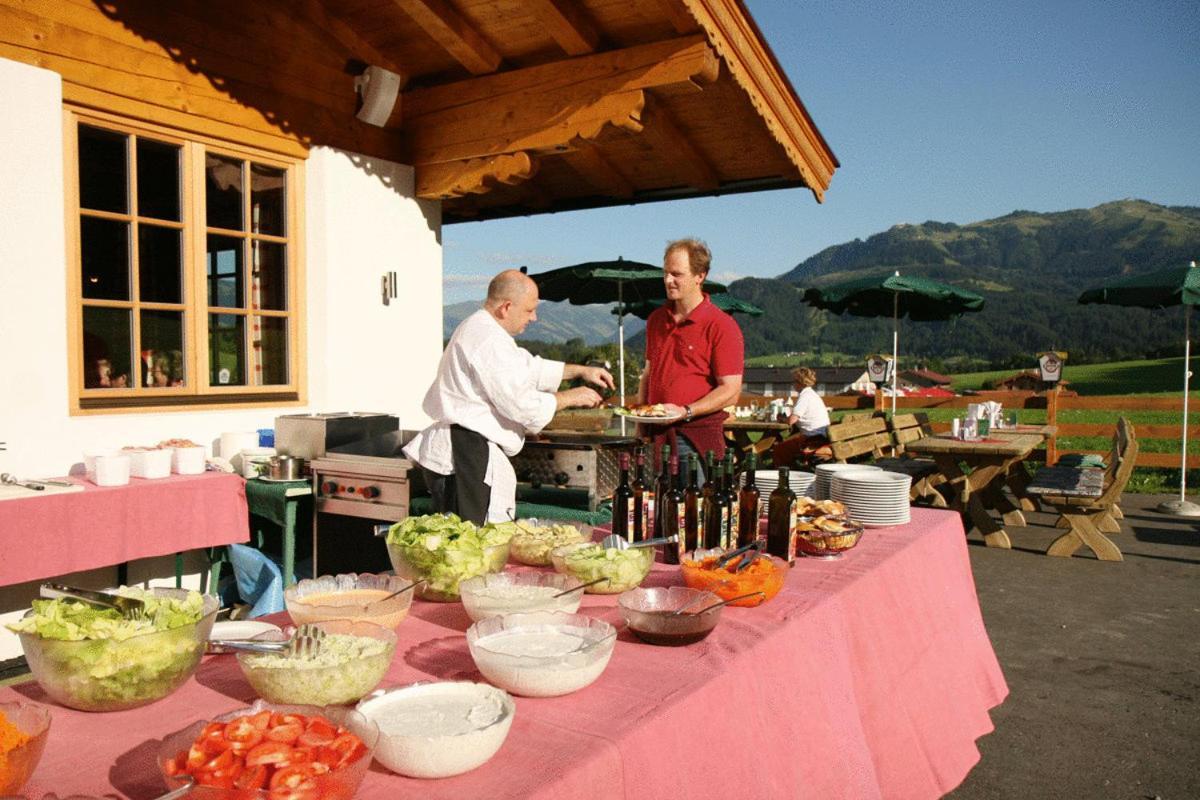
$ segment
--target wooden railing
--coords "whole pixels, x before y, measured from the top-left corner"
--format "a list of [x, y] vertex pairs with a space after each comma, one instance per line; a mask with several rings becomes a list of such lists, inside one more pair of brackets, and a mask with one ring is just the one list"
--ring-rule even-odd
[[[1044, 450], [1035, 451], [1034, 458], [1052, 464], [1062, 455], [1069, 453], [1097, 453], [1107, 456], [1108, 450], [1058, 450], [1058, 437], [1096, 437], [1111, 438], [1115, 430], [1115, 420], [1111, 423], [1062, 423], [1058, 421], [1058, 411], [1082, 410], [1122, 412], [1167, 411], [1182, 415], [1182, 398], [1141, 398], [1134, 396], [1087, 396], [1065, 395], [1053, 391], [1045, 393], [1021, 392], [990, 392], [941, 398], [919, 397], [897, 397], [897, 408], [907, 411], [925, 409], [964, 409], [970, 404], [990, 400], [1001, 403], [1005, 409], [1036, 409], [1046, 411], [1046, 422], [1057, 426], [1057, 434], [1050, 438]], [[1134, 424], [1137, 439], [1162, 439], [1175, 441], [1173, 452], [1147, 452], [1139, 450], [1135, 466], [1179, 468], [1180, 462], [1179, 443], [1181, 432], [1180, 424]], [[890, 406], [890, 396], [827, 396], [822, 399], [830, 410], [883, 410], [884, 403]], [[1200, 468], [1200, 456], [1188, 455], [1187, 468]], [[1200, 436], [1200, 425], [1188, 425], [1188, 440]], [[938, 432], [949, 431], [950, 425], [946, 422], [933, 422], [932, 427]]]

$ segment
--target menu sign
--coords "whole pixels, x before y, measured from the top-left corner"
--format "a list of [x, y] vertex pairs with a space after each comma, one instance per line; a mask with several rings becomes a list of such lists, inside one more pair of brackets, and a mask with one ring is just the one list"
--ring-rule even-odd
[[1058, 383], [1061, 379], [1063, 366], [1066, 354], [1054, 351], [1049, 351], [1039, 354], [1039, 368], [1042, 381], [1050, 383]]
[[885, 384], [891, 381], [893, 360], [888, 356], [876, 354], [868, 357], [867, 364], [867, 370], [868, 378], [872, 383], [879, 384]]

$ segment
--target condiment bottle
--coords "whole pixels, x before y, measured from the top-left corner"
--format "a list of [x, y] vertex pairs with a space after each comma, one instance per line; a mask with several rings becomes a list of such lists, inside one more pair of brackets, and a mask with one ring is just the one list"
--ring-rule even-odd
[[652, 538], [649, 529], [652, 524], [651, 510], [653, 506], [653, 497], [650, 485], [645, 476], [645, 453], [642, 448], [638, 448], [636, 459], [636, 473], [632, 488], [633, 494], [633, 502], [634, 524], [629, 541], [641, 541], [647, 538]]
[[770, 495], [768, 505], [767, 549], [770, 554], [785, 560], [790, 564], [794, 561], [795, 553], [793, 534], [796, 525], [795, 506], [796, 496], [789, 486], [789, 469], [785, 467], [779, 469], [778, 485]]
[[678, 487], [678, 477], [679, 465], [677, 456], [670, 456], [669, 471], [665, 490], [658, 500], [661, 510], [660, 517], [662, 524], [659, 535], [666, 537], [678, 535], [678, 543], [664, 545], [664, 562], [670, 564], [679, 564], [686, 544], [686, 504], [683, 491]]
[[635, 516], [635, 493], [629, 482], [630, 457], [628, 453], [621, 453], [619, 457], [620, 476], [618, 484], [614, 491], [612, 509], [612, 532], [630, 542], [634, 542]]
[[756, 541], [759, 536], [759, 516], [758, 509], [760, 493], [755, 483], [756, 456], [750, 452], [745, 461], [745, 483], [739, 492], [738, 501], [739, 512], [738, 517], [737, 546], [741, 547]]
[[654, 486], [654, 494], [655, 502], [653, 518], [653, 531], [647, 538], [659, 537], [669, 535], [658, 532], [665, 526], [663, 499], [670, 487], [671, 481], [668, 471], [668, 465], [671, 449], [669, 444], [663, 444], [661, 451], [660, 471]]
[[689, 552], [702, 547], [702, 539], [700, 535], [703, 519], [701, 490], [698, 484], [699, 467], [698, 457], [694, 452], [687, 455], [687, 485], [684, 492], [685, 516], [684, 532], [681, 536], [682, 552]]

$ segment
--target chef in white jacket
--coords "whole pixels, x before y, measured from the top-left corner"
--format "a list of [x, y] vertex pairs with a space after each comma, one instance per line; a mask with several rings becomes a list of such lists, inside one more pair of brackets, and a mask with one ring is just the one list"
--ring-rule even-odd
[[533, 280], [517, 270], [506, 270], [492, 279], [484, 306], [461, 323], [454, 332], [442, 356], [436, 378], [424, 398], [423, 410], [434, 421], [403, 449], [421, 467], [438, 511], [452, 511], [477, 524], [511, 519], [515, 513], [516, 476], [508, 458], [522, 450], [526, 434], [539, 432], [560, 408], [598, 407], [602, 396], [587, 385], [556, 392], [562, 381], [578, 378], [600, 387], [614, 388], [612, 376], [604, 368], [567, 364], [535, 356], [517, 345], [514, 338], [537, 318], [538, 290]]

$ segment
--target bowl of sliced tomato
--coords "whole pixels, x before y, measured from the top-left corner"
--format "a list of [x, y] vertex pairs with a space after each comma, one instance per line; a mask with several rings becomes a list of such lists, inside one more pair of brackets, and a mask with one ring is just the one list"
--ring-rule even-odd
[[[351, 708], [277, 705], [259, 701], [249, 707], [194, 724], [164, 739], [157, 759], [168, 789], [182, 788], [190, 779], [198, 786], [227, 791], [229, 800], [350, 800], [364, 778], [379, 738], [378, 726]], [[225, 793], [205, 791], [205, 798], [225, 798]]]

